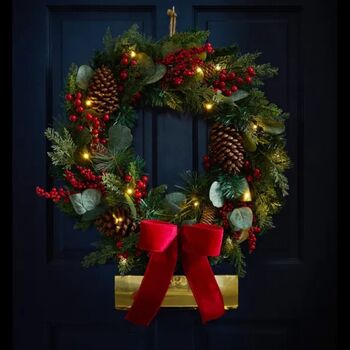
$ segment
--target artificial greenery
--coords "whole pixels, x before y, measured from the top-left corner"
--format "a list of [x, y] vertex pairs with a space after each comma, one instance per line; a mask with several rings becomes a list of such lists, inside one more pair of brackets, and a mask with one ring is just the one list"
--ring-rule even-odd
[[[233, 265], [237, 274], [241, 276], [245, 274], [244, 243], [258, 230], [262, 233], [273, 227], [273, 217], [283, 205], [283, 197], [288, 194], [288, 182], [285, 172], [292, 165], [286, 151], [285, 122], [288, 116], [279, 107], [268, 100], [261, 88], [265, 79], [277, 75], [277, 69], [267, 64], [257, 64], [259, 53], [241, 54], [238, 47], [234, 45], [213, 50], [207, 43], [209, 31], [193, 31], [181, 33], [156, 41], [139, 33], [137, 26], [133, 26], [123, 34], [114, 38], [109, 28], [103, 40], [104, 49], [95, 53], [88, 66], [72, 66], [67, 76], [65, 110], [69, 119], [60, 130], [49, 128], [45, 133], [53, 148], [48, 154], [51, 159], [55, 176], [65, 182], [58, 197], [56, 192], [44, 192], [40, 188], [37, 194], [55, 200], [60, 209], [77, 220], [75, 228], [84, 230], [94, 225], [96, 219], [123, 207], [128, 216], [126, 225], [135, 224], [137, 229], [124, 236], [118, 236], [118, 217], [106, 224], [115, 226], [115, 235], [107, 236], [103, 233], [95, 251], [84, 258], [82, 265], [86, 267], [115, 261], [121, 274], [137, 271], [142, 273], [147, 263], [147, 254], [138, 251], [139, 223], [145, 219], [165, 220], [180, 225], [200, 222], [205, 208], [214, 207], [216, 215], [212, 223], [224, 227], [224, 236], [221, 256], [209, 259], [212, 264], [228, 262]], [[245, 151], [245, 160], [248, 164], [239, 173], [233, 174], [227, 172], [217, 164], [208, 163], [205, 174], [188, 171], [183, 174], [182, 183], [177, 186], [176, 192], [168, 194], [166, 184], [148, 190], [144, 188], [147, 184], [144, 161], [137, 155], [132, 147], [132, 129], [137, 125], [137, 118], [142, 108], [166, 108], [174, 111], [190, 113], [193, 117], [207, 119], [209, 124], [217, 123], [233, 127], [240, 133]], [[109, 67], [118, 85], [118, 107], [106, 116], [97, 114], [90, 108], [77, 113], [76, 99], [79, 93], [84, 107], [89, 91], [89, 80], [96, 70], [103, 66]], [[94, 203], [94, 209], [87, 210], [92, 204], [89, 198], [81, 216], [76, 212], [73, 197], [87, 189], [101, 192], [101, 203]], [[223, 89], [214, 88], [220, 76], [226, 72], [234, 72], [237, 80], [237, 91], [224, 93]], [[172, 55], [184, 60], [190, 57], [196, 64], [187, 70], [194, 70], [186, 75], [183, 67], [169, 78], [175, 63], [169, 64], [167, 60]], [[104, 122], [104, 142], [97, 142], [93, 132], [94, 124], [85, 120], [88, 112], [98, 119], [100, 127]], [[71, 171], [76, 180], [67, 177], [66, 169]], [[215, 201], [209, 195], [209, 190], [214, 188]], [[247, 190], [252, 198], [244, 199]], [[251, 75], [248, 81], [247, 74], [250, 70]], [[251, 227], [246, 229], [247, 222]]]

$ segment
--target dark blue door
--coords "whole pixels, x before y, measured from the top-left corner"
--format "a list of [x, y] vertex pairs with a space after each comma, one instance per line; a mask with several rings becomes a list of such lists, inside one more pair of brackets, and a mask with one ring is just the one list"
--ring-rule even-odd
[[[291, 192], [287, 205], [276, 221], [277, 228], [261, 239], [256, 253], [248, 258], [248, 276], [240, 281], [239, 309], [206, 326], [201, 325], [198, 314], [194, 311], [162, 310], [149, 328], [134, 327], [123, 320], [124, 312], [114, 311], [113, 286], [115, 267], [111, 265], [84, 270], [79, 261], [90, 249], [97, 234], [92, 231], [85, 233], [74, 231], [72, 222], [34, 195], [36, 184], [49, 184], [43, 131], [60, 113], [61, 93], [65, 76], [71, 62], [86, 64], [94, 49], [101, 47], [101, 39], [108, 25], [115, 36], [137, 22], [142, 31], [158, 39], [168, 33], [167, 8], [174, 4], [164, 1], [120, 0], [14, 0], [13, 78], [14, 82], [13, 120], [14, 160], [14, 237], [14, 346], [16, 350], [33, 349], [37, 350], [154, 349], [199, 349], [271, 350], [304, 349], [334, 349], [336, 281], [335, 267], [336, 231], [335, 205], [336, 193], [335, 166], [336, 113], [335, 96], [335, 6], [332, 1], [283, 0], [279, 1], [193, 0], [177, 0], [178, 32], [192, 28], [210, 29], [213, 46], [228, 45], [235, 42], [245, 51], [263, 51], [262, 60], [279, 67], [280, 75], [265, 85], [268, 96], [292, 115], [288, 123], [289, 151], [295, 166], [289, 173]], [[153, 184], [178, 182], [177, 174], [186, 169], [198, 169], [207, 144], [207, 125], [203, 122], [194, 122], [185, 116], [144, 112], [139, 119], [136, 147], [146, 160]]]

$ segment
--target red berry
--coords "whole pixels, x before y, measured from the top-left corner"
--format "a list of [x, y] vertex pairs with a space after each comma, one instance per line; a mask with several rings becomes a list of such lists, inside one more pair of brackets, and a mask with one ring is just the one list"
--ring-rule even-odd
[[254, 79], [250, 76], [247, 76], [245, 79], [245, 80], [248, 84], [252, 84], [253, 80]]
[[100, 142], [100, 139], [98, 137], [94, 137], [92, 141], [92, 142], [96, 144]]
[[116, 247], [119, 249], [121, 249], [123, 245], [123, 242], [122, 241], [118, 241], [116, 244]]
[[123, 65], [127, 65], [129, 62], [128, 58], [126, 57], [125, 57], [121, 59], [121, 64]]
[[119, 85], [118, 87], [118, 91], [122, 93], [123, 91], [124, 93], [124, 89], [125, 89], [123, 85]]
[[225, 81], [227, 78], [226, 74], [221, 73], [219, 76], [220, 81]]
[[84, 128], [83, 125], [79, 125], [76, 127], [77, 131], [81, 132]]
[[70, 115], [69, 119], [71, 120], [69, 121], [76, 122], [77, 120], [77, 116], [75, 115]]
[[236, 76], [234, 72], [230, 72], [227, 76], [227, 80], [228, 80], [232, 81], [235, 77]]
[[110, 120], [110, 116], [107, 114], [106, 113], [103, 117], [103, 119], [106, 123], [107, 122]]
[[253, 181], [253, 177], [250, 175], [249, 174], [246, 178], [248, 182], [252, 182]]
[[237, 91], [238, 91], [238, 87], [236, 85], [232, 85], [231, 90], [233, 93]]
[[100, 124], [100, 122], [97, 118], [95, 119], [94, 119], [93, 123], [95, 128], [98, 128]]
[[89, 113], [87, 113], [86, 116], [85, 116], [88, 121], [91, 121], [95, 118]]
[[124, 71], [120, 72], [120, 77], [122, 80], [126, 80], [128, 77], [128, 73], [125, 69]]
[[261, 170], [259, 168], [255, 168], [254, 170], [254, 174], [253, 174], [255, 178], [260, 178], [261, 176]]
[[75, 110], [79, 113], [82, 113], [84, 110], [85, 109], [81, 106], [80, 106]]
[[76, 95], [76, 99], [81, 99], [82, 97], [82, 95], [79, 91]]
[[100, 140], [101, 145], [102, 143], [104, 146], [107, 142], [107, 139], [103, 138]]
[[221, 92], [226, 96], [228, 96], [228, 97], [232, 95], [232, 91], [227, 89], [225, 89]]
[[125, 175], [124, 178], [125, 182], [129, 183], [130, 181], [131, 183], [132, 177], [131, 175], [130, 175]]
[[255, 76], [256, 74], [254, 67], [250, 66], [249, 66], [246, 71], [247, 71], [248, 74], [252, 76]]
[[223, 69], [222, 68], [221, 73], [226, 75], [227, 73], [227, 69]]
[[219, 80], [215, 80], [213, 83], [213, 86], [217, 88], [220, 87], [220, 81]]
[[141, 177], [141, 180], [146, 183], [148, 182], [148, 176], [144, 175]]
[[247, 171], [250, 167], [250, 161], [249, 160], [245, 160], [244, 165], [245, 169], [247, 169]]
[[99, 130], [97, 128], [93, 128], [95, 129], [92, 129], [91, 133], [94, 135], [98, 135], [99, 134]]
[[244, 82], [243, 78], [241, 77], [237, 77], [236, 81], [238, 85], [242, 85]]
[[130, 66], [134, 66], [137, 65], [137, 61], [134, 59], [132, 59], [130, 63], [132, 65]]
[[219, 84], [219, 88], [222, 90], [226, 87], [226, 83], [223, 81], [222, 80]]
[[147, 186], [146, 185], [143, 181], [139, 180], [138, 180], [136, 184], [138, 188], [142, 190], [146, 189]]
[[204, 155], [203, 157], [203, 161], [206, 162], [210, 161], [209, 160], [209, 156], [208, 155]]
[[66, 94], [65, 99], [68, 101], [72, 101], [73, 99], [73, 98], [72, 94]]
[[134, 197], [137, 198], [141, 198], [142, 196], [142, 192], [137, 189], [136, 189], [134, 193]]
[[76, 99], [75, 102], [75, 106], [78, 107], [82, 105], [82, 101], [80, 99]]

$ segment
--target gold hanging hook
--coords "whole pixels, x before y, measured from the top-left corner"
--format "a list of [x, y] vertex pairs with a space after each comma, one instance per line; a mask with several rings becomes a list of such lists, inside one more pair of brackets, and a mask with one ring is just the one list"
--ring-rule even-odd
[[175, 11], [175, 7], [173, 5], [172, 9], [168, 9], [167, 11], [167, 15], [170, 17], [169, 32], [169, 36], [171, 37], [175, 34], [176, 30], [176, 19], [177, 15]]

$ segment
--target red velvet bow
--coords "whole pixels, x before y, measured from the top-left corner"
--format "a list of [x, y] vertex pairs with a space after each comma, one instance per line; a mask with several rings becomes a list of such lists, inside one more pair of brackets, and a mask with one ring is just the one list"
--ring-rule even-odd
[[168, 289], [176, 265], [178, 253], [178, 245], [181, 252], [181, 258], [184, 271], [200, 312], [203, 323], [221, 317], [224, 312], [223, 298], [209, 263], [207, 256], [219, 256], [223, 235], [223, 229], [219, 226], [203, 224], [185, 225], [180, 229], [175, 225], [170, 223], [156, 220], [142, 220], [141, 225], [141, 230], [139, 244], [140, 249], [151, 252], [151, 256], [142, 281], [131, 308], [125, 318], [135, 324], [148, 325], [157, 313]]

